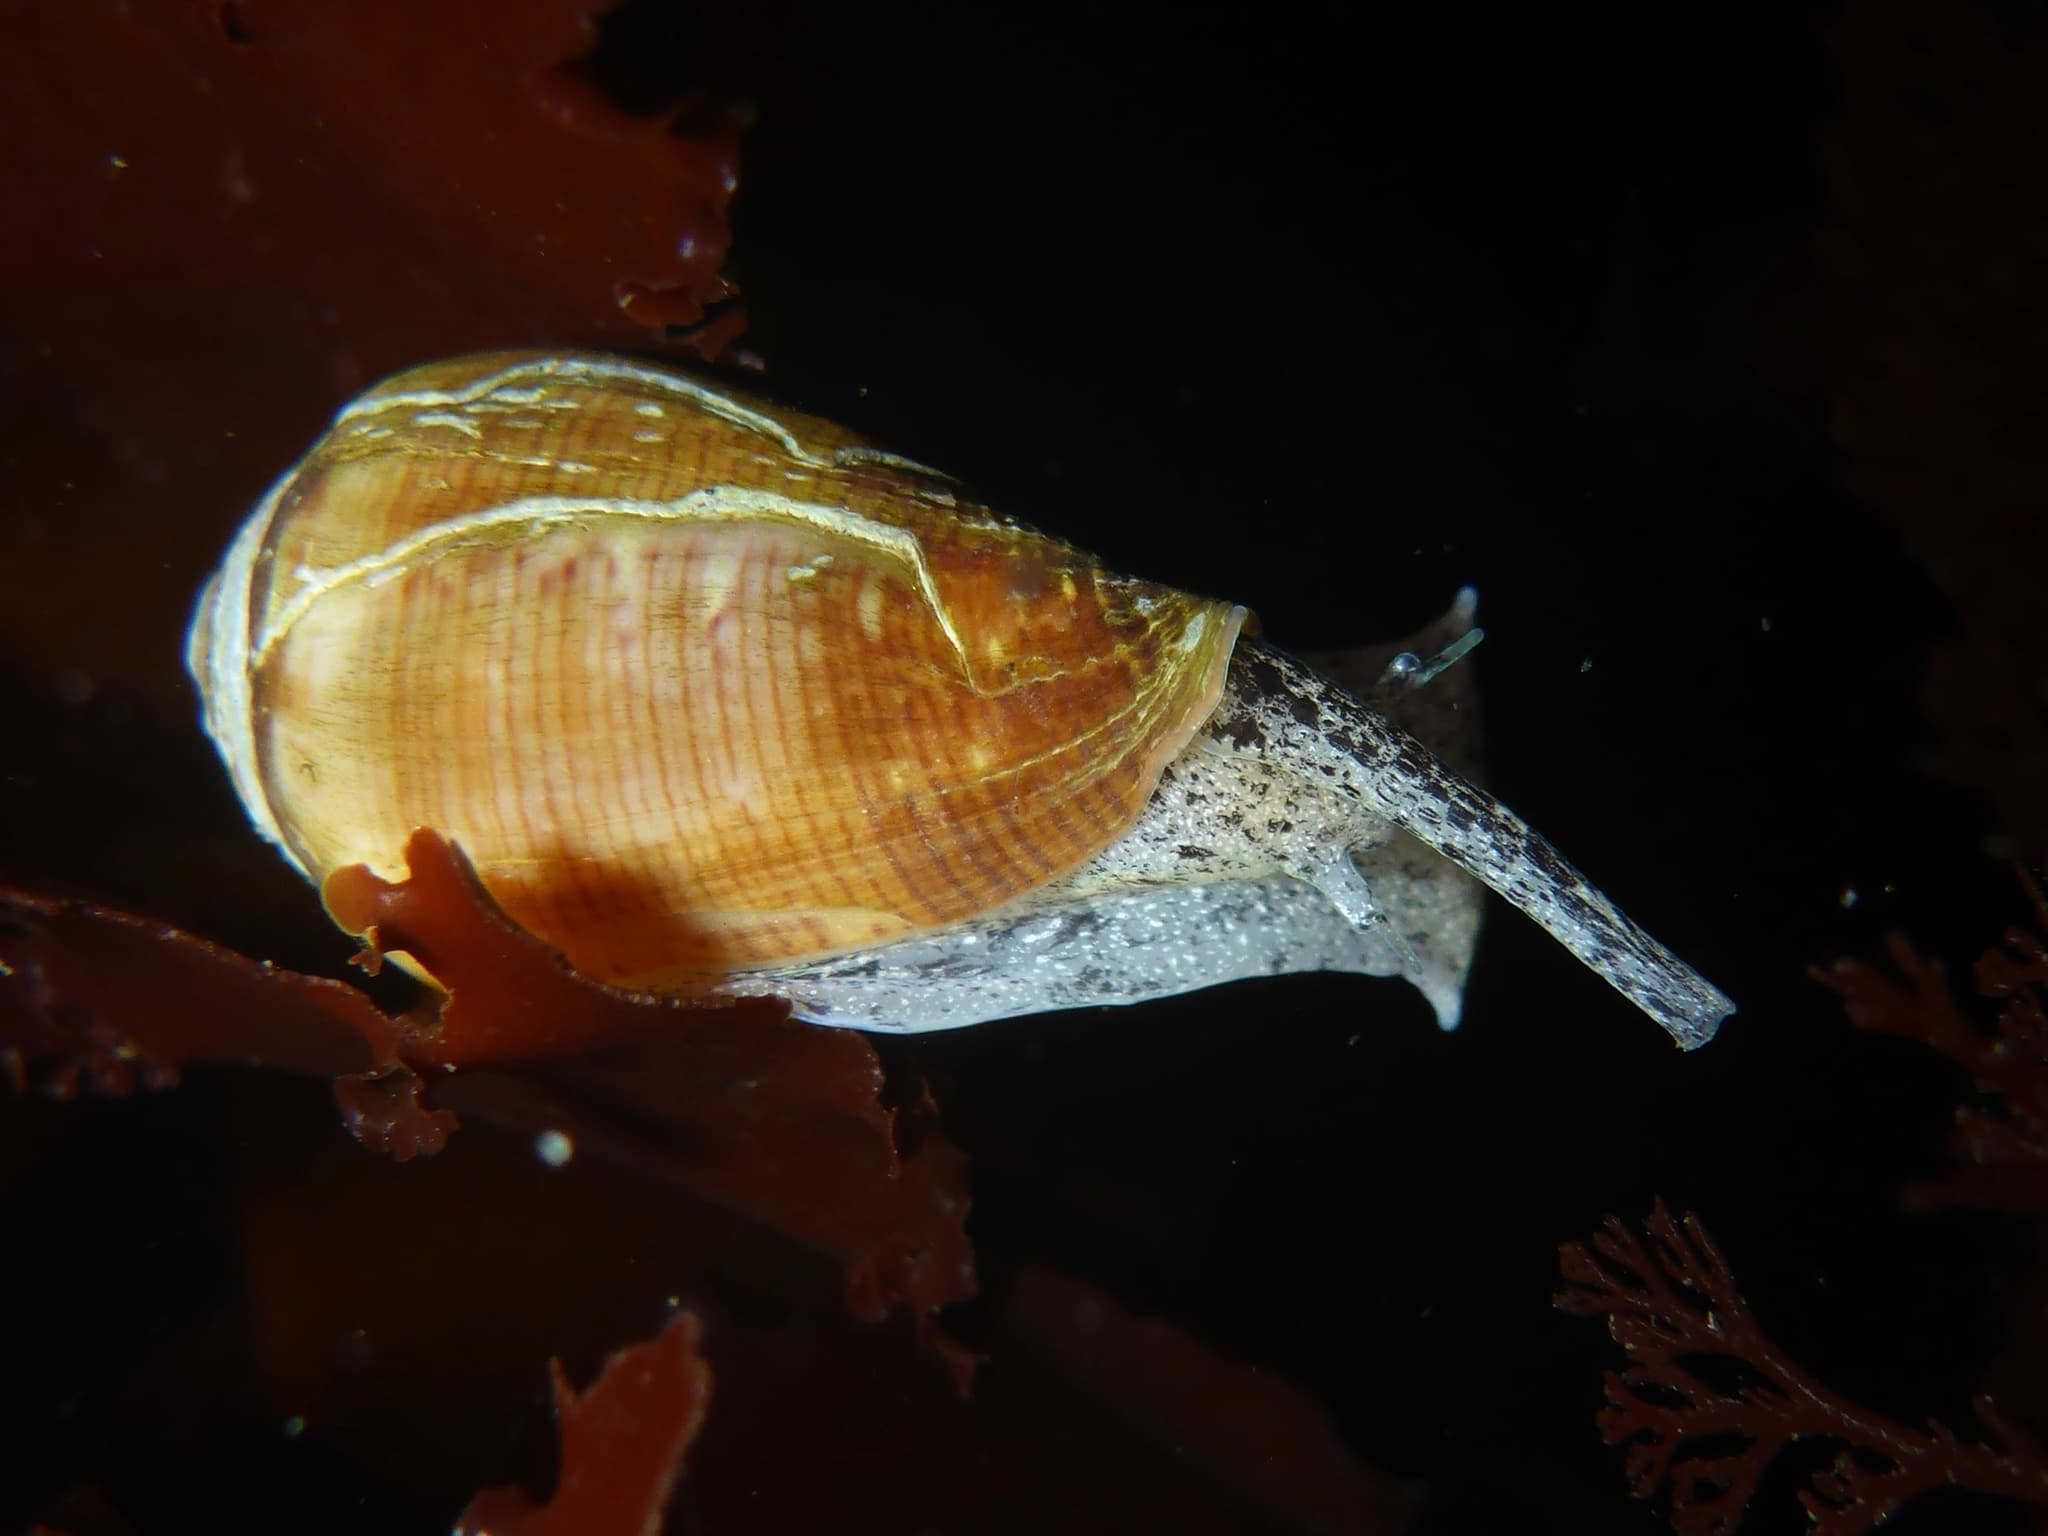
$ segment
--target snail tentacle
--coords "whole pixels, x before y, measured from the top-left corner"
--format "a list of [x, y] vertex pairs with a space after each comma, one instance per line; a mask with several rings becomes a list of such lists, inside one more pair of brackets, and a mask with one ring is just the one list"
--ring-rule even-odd
[[1372, 698], [1378, 703], [1419, 692], [1469, 655], [1485, 639], [1485, 631], [1472, 622], [1476, 614], [1477, 592], [1468, 586], [1460, 589], [1449, 619], [1452, 623], [1462, 622], [1466, 627], [1427, 659], [1410, 650], [1402, 650], [1390, 658], [1373, 685]]
[[1303, 875], [1356, 930], [1373, 932], [1395, 952], [1405, 974], [1413, 978], [1422, 972], [1421, 962], [1411, 943], [1405, 938], [1346, 848]]

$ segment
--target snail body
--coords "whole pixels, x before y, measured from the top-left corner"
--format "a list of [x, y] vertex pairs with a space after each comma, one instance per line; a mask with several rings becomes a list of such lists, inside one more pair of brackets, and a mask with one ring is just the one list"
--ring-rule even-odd
[[1728, 1003], [1621, 915], [1506, 810], [1451, 772], [1377, 708], [1241, 634], [1244, 609], [1108, 571], [1085, 554], [971, 501], [945, 476], [872, 448], [841, 429], [646, 364], [589, 355], [486, 354], [411, 369], [356, 399], [246, 522], [198, 605], [187, 652], [213, 736], [255, 825], [315, 882], [352, 863], [396, 879], [409, 831], [428, 825], [458, 842], [506, 913], [597, 979], [643, 988], [783, 992], [807, 1016], [871, 1028], [931, 1028], [1071, 1002], [1132, 1000], [1257, 970], [1341, 968], [1410, 974], [1453, 1023], [1477, 915], [1466, 870], [1511, 896], [1690, 1044], [1709, 1035]]

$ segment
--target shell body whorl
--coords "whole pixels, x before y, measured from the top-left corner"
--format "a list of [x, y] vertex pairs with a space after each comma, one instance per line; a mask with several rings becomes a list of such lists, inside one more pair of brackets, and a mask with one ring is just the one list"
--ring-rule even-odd
[[745, 400], [651, 366], [603, 357], [497, 354], [433, 364], [393, 378], [351, 404], [250, 518], [199, 606], [189, 653], [213, 734], [255, 822], [316, 880], [349, 863], [396, 877], [410, 829], [427, 825], [458, 841], [506, 912], [598, 979], [649, 986], [883, 942], [986, 912], [1085, 863], [1135, 822], [1164, 769], [1216, 707], [1243, 610], [1108, 572], [1082, 553], [961, 498], [943, 477], [870, 449], [836, 426]]

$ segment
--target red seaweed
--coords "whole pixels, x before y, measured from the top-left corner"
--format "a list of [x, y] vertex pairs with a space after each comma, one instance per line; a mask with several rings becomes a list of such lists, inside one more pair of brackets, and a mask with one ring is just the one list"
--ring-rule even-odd
[[1345, 1445], [1322, 1408], [1283, 1377], [1226, 1359], [1164, 1319], [1134, 1316], [1109, 1293], [1050, 1268], [1035, 1266], [1019, 1274], [1008, 1306], [1007, 1328], [1042, 1352], [1074, 1387], [1102, 1399], [1133, 1432], [1184, 1457], [1206, 1481], [1247, 1513], [1291, 1531], [1378, 1531], [1402, 1528], [1412, 1499], [1384, 1474], [1367, 1466]]
[[[1985, 1438], [1971, 1442], [1937, 1419], [1919, 1431], [1862, 1407], [1830, 1389], [1793, 1362], [1764, 1332], [1735, 1284], [1728, 1262], [1694, 1214], [1675, 1220], [1659, 1200], [1640, 1233], [1611, 1216], [1589, 1242], [1563, 1245], [1561, 1309], [1602, 1318], [1631, 1363], [1608, 1376], [1599, 1426], [1608, 1445], [1626, 1447], [1630, 1487], [1642, 1499], [1669, 1489], [1672, 1525], [1684, 1536], [1722, 1536], [1737, 1529], [1767, 1469], [1795, 1441], [1821, 1437], [1843, 1447], [1830, 1467], [1811, 1478], [1798, 1496], [1820, 1536], [1856, 1536], [1881, 1524], [1916, 1496], [1951, 1485], [2031, 1502], [2048, 1522], [2048, 1458], [2028, 1432], [1980, 1392], [1971, 1404]], [[1938, 966], [1896, 932], [1886, 942], [1895, 975], [1862, 960], [1842, 960], [1812, 975], [1841, 996], [1849, 1021], [1859, 1029], [1917, 1040], [1963, 1067], [1983, 1101], [1955, 1110], [1963, 1168], [1941, 1181], [1915, 1181], [1903, 1193], [1911, 1211], [1960, 1204], [2042, 1213], [2048, 1206], [2048, 897], [2023, 875], [2039, 932], [2013, 927], [1977, 963], [1978, 991], [2003, 1003], [1989, 1030], [1969, 1019]]]
[[[728, 1004], [629, 991], [592, 982], [506, 917], [484, 890], [461, 851], [430, 831], [415, 831], [405, 849], [409, 875], [401, 882], [386, 882], [360, 864], [336, 870], [325, 882], [322, 900], [343, 928], [364, 939], [357, 964], [376, 975], [386, 951], [402, 951], [433, 977], [445, 998], [416, 1016], [399, 1049], [406, 1064], [418, 1069], [577, 1055], [677, 1026], [683, 1013], [726, 1009]], [[767, 1004], [742, 1010], [754, 1016], [786, 1015], [786, 1008]]]
[[[78, 903], [1, 892], [0, 1042], [17, 1077], [59, 1089], [173, 1085], [177, 1066], [198, 1061], [250, 1063], [334, 1077], [345, 1122], [359, 1140], [402, 1159], [438, 1150], [464, 1113], [563, 1139], [566, 1146], [623, 1160], [839, 1258], [854, 1312], [872, 1319], [903, 1303], [923, 1318], [974, 1291], [963, 1157], [930, 1124], [936, 1109], [920, 1091], [902, 1112], [882, 1106], [882, 1066], [860, 1034], [798, 1023], [776, 1002], [715, 1003], [634, 993], [593, 983], [503, 916], [455, 847], [421, 831], [409, 841], [410, 879], [392, 884], [354, 867], [329, 879], [328, 899], [348, 926], [365, 931], [370, 966], [384, 948], [403, 949], [430, 967], [447, 997], [394, 1019], [346, 984], [263, 966], [168, 926]], [[963, 1385], [966, 1359], [932, 1335]], [[523, 1064], [530, 1070], [482, 1071], [480, 1063]], [[647, 1134], [645, 1126], [677, 1128], [683, 1135]]]
[[1915, 1182], [1904, 1195], [1910, 1208], [1960, 1204], [2038, 1212], [2048, 1211], [2048, 899], [2035, 881], [2022, 876], [2036, 928], [2009, 927], [2001, 945], [1986, 950], [1977, 964], [1978, 992], [2003, 1004], [1989, 1030], [1968, 1019], [1950, 991], [1941, 966], [1923, 958], [1903, 935], [1891, 934], [1886, 944], [1896, 977], [1865, 961], [1848, 959], [1813, 974], [1841, 995], [1850, 1021], [1861, 1029], [1916, 1039], [1966, 1070], [1983, 1101], [1956, 1108], [1957, 1142], [1964, 1166], [1943, 1180]]
[[1830, 1466], [1798, 1494], [1817, 1536], [1859, 1536], [1889, 1519], [1907, 1502], [1936, 1488], [1954, 1486], [2025, 1500], [2048, 1512], [2048, 1462], [2034, 1441], [1981, 1394], [1971, 1405], [1988, 1438], [1968, 1442], [1939, 1420], [1914, 1430], [1835, 1393], [1788, 1358], [1762, 1329], [1736, 1285], [1727, 1261], [1694, 1214], [1675, 1220], [1660, 1200], [1639, 1234], [1611, 1215], [1589, 1242], [1563, 1244], [1561, 1309], [1602, 1319], [1630, 1364], [1605, 1376], [1607, 1404], [1596, 1421], [1607, 1444], [1626, 1448], [1630, 1486], [1639, 1499], [1669, 1487], [1672, 1525], [1683, 1536], [1725, 1536], [1737, 1529], [1767, 1467], [1793, 1443], [1812, 1436], [1843, 1446]]
[[[416, 832], [408, 844], [409, 880], [389, 884], [357, 866], [329, 877], [325, 899], [345, 927], [365, 933], [371, 954], [398, 948], [414, 956], [450, 994], [435, 1016], [409, 1035], [400, 1052], [413, 1069], [568, 1055], [551, 1081], [466, 1074], [450, 1081], [438, 1099], [635, 1158], [689, 1188], [733, 1204], [843, 1258], [855, 1313], [875, 1318], [901, 1300], [923, 1315], [973, 1292], [972, 1254], [965, 1236], [964, 1159], [942, 1137], [919, 1126], [915, 1152], [903, 1152], [897, 1112], [882, 1106], [883, 1072], [870, 1044], [857, 1033], [798, 1023], [780, 1003], [655, 997], [593, 983], [508, 919], [491, 903], [458, 850], [431, 833]], [[650, 1118], [689, 1127], [680, 1145], [628, 1143], [617, 1128]], [[929, 1097], [919, 1096], [906, 1111], [916, 1121], [934, 1118]]]
[[[0, 208], [36, 238], [0, 242], [11, 356], [0, 441], [0, 501], [22, 510], [0, 570], [0, 646], [40, 676], [70, 669], [100, 687], [137, 687], [162, 719], [190, 718], [177, 645], [193, 593], [229, 529], [336, 405], [374, 378], [429, 357], [515, 345], [673, 347], [716, 358], [745, 324], [725, 275], [742, 117], [700, 93], [658, 116], [628, 115], [589, 82], [598, 0], [319, 3], [299, 0], [137, 6], [114, 0], [38, 6], [0, 102], [0, 133], [39, 152], [0, 157]], [[92, 602], [51, 574], [91, 569]]]
[[612, 1354], [591, 1386], [580, 1394], [571, 1387], [559, 1359], [549, 1364], [560, 1444], [560, 1465], [553, 1496], [538, 1508], [517, 1486], [488, 1489], [471, 1501], [454, 1528], [464, 1536], [587, 1536], [599, 1532], [625, 1536], [657, 1536], [686, 1454], [709, 1410], [713, 1373], [698, 1352], [699, 1324], [687, 1311], [674, 1317], [656, 1337]]
[[317, 1075], [361, 1074], [394, 1060], [399, 1028], [359, 990], [341, 982], [266, 966], [161, 922], [88, 903], [0, 887], [0, 1046], [18, 1087], [29, 1082], [64, 1097], [84, 1088], [107, 1094], [174, 1086], [181, 1066], [199, 1061], [230, 1062]]

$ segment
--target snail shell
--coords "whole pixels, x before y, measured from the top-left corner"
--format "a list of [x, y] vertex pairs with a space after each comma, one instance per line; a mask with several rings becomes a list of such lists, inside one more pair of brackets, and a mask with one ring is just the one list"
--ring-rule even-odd
[[315, 882], [352, 863], [398, 879], [408, 832], [427, 825], [457, 840], [506, 912], [595, 978], [630, 986], [784, 992], [807, 1017], [874, 1028], [928, 1028], [1074, 1002], [1131, 1000], [1261, 970], [1338, 968], [1410, 974], [1453, 1023], [1477, 918], [1467, 869], [1523, 906], [1689, 1044], [1709, 1036], [1728, 1002], [1622, 916], [1532, 833], [1372, 707], [1278, 653], [1239, 640], [1245, 610], [1126, 576], [964, 497], [947, 477], [865, 445], [845, 430], [640, 363], [596, 356], [497, 354], [430, 363], [359, 397], [254, 511], [200, 600], [187, 652], [212, 734], [255, 825]]

